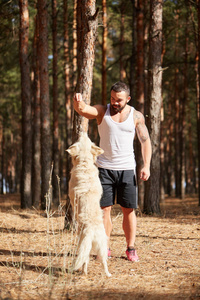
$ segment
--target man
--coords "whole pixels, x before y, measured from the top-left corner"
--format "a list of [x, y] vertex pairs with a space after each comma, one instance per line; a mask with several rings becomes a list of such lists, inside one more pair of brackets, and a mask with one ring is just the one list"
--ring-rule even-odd
[[105, 152], [97, 158], [97, 165], [99, 168], [99, 174], [103, 190], [103, 195], [100, 204], [103, 211], [104, 225], [106, 233], [108, 237], [108, 256], [111, 257], [111, 251], [109, 247], [109, 241], [112, 228], [111, 213], [111, 209], [115, 202], [115, 197], [120, 205], [123, 213], [123, 229], [125, 234], [127, 245], [126, 255], [128, 260], [133, 261], [138, 261], [139, 259], [134, 246], [136, 234], [136, 219], [135, 210], [137, 206], [136, 164], [134, 155], [133, 142], [136, 131], [138, 137], [141, 144], [141, 150], [144, 164], [140, 172], [140, 178], [145, 181], [150, 177], [151, 144], [148, 132], [143, 115], [128, 104], [130, 100], [130, 91], [128, 86], [122, 82], [116, 82], [111, 88], [111, 95], [110, 104], [105, 106], [101, 105], [97, 105], [91, 106], [82, 101], [82, 95], [78, 92], [74, 97], [74, 109], [81, 115], [89, 119], [97, 119], [98, 129], [100, 140], [100, 146]]

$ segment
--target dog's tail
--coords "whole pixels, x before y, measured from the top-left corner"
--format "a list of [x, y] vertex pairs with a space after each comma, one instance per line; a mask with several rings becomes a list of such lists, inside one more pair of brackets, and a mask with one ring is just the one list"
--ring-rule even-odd
[[89, 261], [89, 256], [92, 248], [93, 232], [89, 232], [91, 233], [84, 234], [82, 233], [81, 235], [79, 247], [78, 253], [73, 269], [76, 270], [80, 269], [85, 263], [87, 265]]

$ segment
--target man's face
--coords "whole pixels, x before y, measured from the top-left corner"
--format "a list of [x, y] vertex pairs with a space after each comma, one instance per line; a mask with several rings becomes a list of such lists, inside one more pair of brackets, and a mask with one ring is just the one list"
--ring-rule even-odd
[[122, 111], [123, 110], [130, 99], [130, 97], [125, 91], [117, 92], [116, 92], [112, 90], [111, 93], [111, 107], [113, 111], [117, 113]]

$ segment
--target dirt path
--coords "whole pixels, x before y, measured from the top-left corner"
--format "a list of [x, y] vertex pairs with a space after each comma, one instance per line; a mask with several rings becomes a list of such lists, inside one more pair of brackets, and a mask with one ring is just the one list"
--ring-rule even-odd
[[79, 272], [71, 273], [70, 269], [76, 248], [76, 235], [71, 232], [63, 231], [64, 217], [64, 211], [60, 210], [47, 217], [43, 211], [25, 211], [20, 209], [19, 195], [5, 195], [0, 197], [0, 299], [108, 299], [189, 299], [200, 299], [200, 209], [197, 202], [197, 198], [193, 197], [182, 201], [175, 199], [167, 199], [162, 206], [162, 217], [139, 215], [136, 246], [140, 261], [134, 264], [125, 259], [125, 240], [121, 226], [122, 216], [118, 206], [113, 211], [113, 223], [114, 227], [111, 239], [112, 257], [108, 262], [109, 271], [113, 274], [111, 278], [105, 278], [99, 263], [92, 254], [88, 270], [88, 276], [84, 276]]

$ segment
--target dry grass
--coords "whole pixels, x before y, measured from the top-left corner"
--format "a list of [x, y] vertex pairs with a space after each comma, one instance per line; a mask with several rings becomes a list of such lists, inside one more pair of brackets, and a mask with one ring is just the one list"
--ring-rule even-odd
[[0, 299], [83, 299], [155, 299], [200, 299], [200, 210], [196, 197], [190, 197], [183, 201], [176, 199], [166, 199], [165, 204], [162, 204], [162, 217], [139, 215], [136, 245], [141, 262], [131, 263], [125, 259], [125, 240], [121, 226], [122, 218], [119, 207], [115, 207], [113, 211], [113, 221], [114, 227], [111, 239], [112, 257], [108, 262], [109, 271], [113, 274], [111, 278], [107, 278], [101, 268], [101, 264], [91, 254], [91, 261], [89, 265], [87, 277], [78, 272], [73, 274], [70, 270], [76, 246], [76, 235], [70, 232], [63, 231], [64, 223], [64, 211], [60, 208], [59, 212], [50, 212], [48, 219], [44, 212], [32, 210], [20, 210], [20, 195], [0, 195]]

